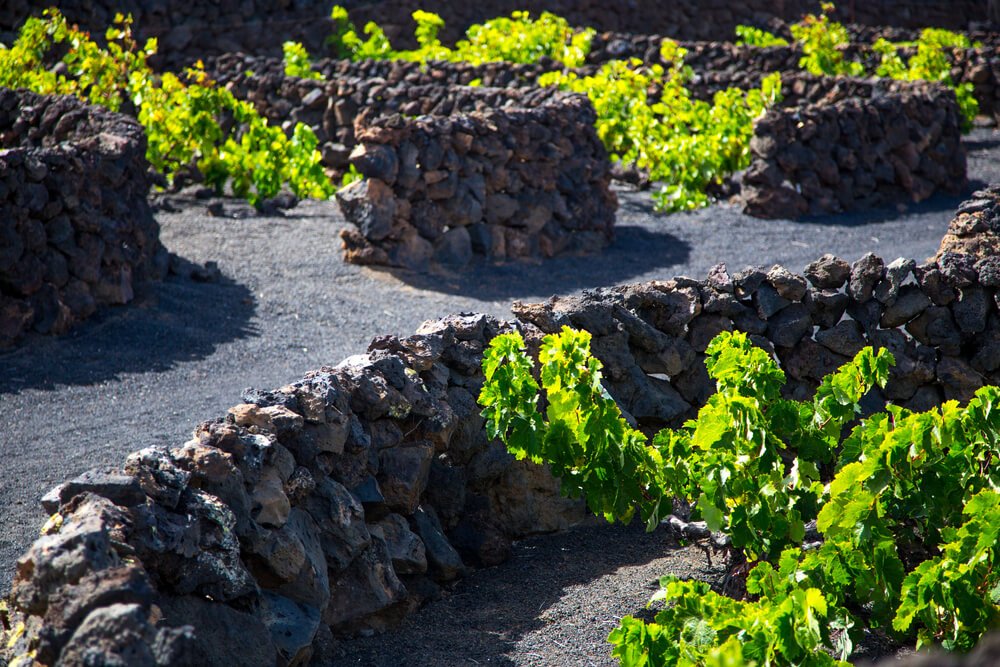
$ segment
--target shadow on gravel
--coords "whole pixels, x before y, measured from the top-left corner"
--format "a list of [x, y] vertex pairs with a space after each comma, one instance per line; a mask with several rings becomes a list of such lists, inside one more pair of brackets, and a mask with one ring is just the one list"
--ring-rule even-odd
[[248, 288], [225, 277], [211, 283], [201, 283], [172, 276], [165, 281], [144, 286], [130, 305], [102, 310], [63, 336], [29, 335], [12, 350], [0, 353], [0, 395], [28, 388], [50, 390], [62, 385], [84, 385], [108, 381], [123, 373], [162, 372], [181, 362], [202, 359], [213, 353], [218, 345], [255, 334], [249, 322], [255, 311], [254, 295]]
[[982, 151], [993, 149], [1000, 147], [1000, 137], [991, 136], [988, 138], [981, 138], [971, 139], [967, 138], [963, 139], [963, 143], [969, 152]]
[[524, 294], [565, 294], [584, 288], [596, 288], [620, 283], [658, 268], [667, 268], [685, 263], [691, 251], [689, 243], [665, 232], [654, 232], [639, 226], [624, 225], [615, 227], [616, 241], [599, 254], [582, 257], [558, 257], [535, 264], [515, 263], [496, 265], [480, 262], [474, 263], [461, 272], [440, 272], [424, 274], [401, 270], [372, 268], [389, 273], [402, 282], [420, 289], [490, 301], [504, 300]]
[[[710, 579], [719, 575], [709, 569], [700, 551], [679, 548], [667, 530], [646, 533], [638, 521], [629, 526], [589, 525], [562, 533], [532, 538], [515, 545], [513, 558], [500, 566], [477, 571], [459, 582], [453, 590], [406, 619], [399, 628], [375, 637], [343, 641], [331, 666], [363, 665], [373, 667], [420, 667], [462, 665], [582, 665], [611, 663], [607, 634], [616, 626], [621, 615], [643, 613], [645, 603], [658, 588], [658, 577], [665, 574]], [[624, 568], [650, 564], [654, 566], [626, 576]]]
[[804, 224], [814, 224], [832, 227], [856, 227], [894, 221], [922, 214], [941, 214], [943, 219], [948, 220], [952, 218], [957, 207], [974, 191], [982, 188], [985, 184], [971, 180], [960, 196], [938, 194], [920, 203], [906, 203], [902, 209], [895, 207], [883, 207], [846, 213], [804, 217], [795, 221]]

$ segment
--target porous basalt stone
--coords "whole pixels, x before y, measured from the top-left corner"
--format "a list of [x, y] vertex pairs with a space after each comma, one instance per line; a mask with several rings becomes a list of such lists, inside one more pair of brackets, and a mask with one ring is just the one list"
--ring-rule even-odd
[[[347, 161], [366, 178], [340, 191], [337, 197], [346, 218], [355, 226], [341, 233], [347, 262], [395, 266], [423, 272], [436, 265], [461, 270], [476, 256], [492, 261], [531, 260], [565, 254], [593, 254], [612, 241], [616, 198], [609, 188], [611, 171], [607, 154], [594, 129], [595, 113], [587, 97], [533, 84], [549, 66], [513, 66], [511, 76], [493, 64], [323, 61], [315, 65], [327, 78], [322, 81], [286, 77], [280, 61], [230, 54], [209, 62], [213, 75], [256, 106], [261, 113], [278, 124], [288, 115], [312, 126], [321, 144], [353, 147]], [[307, 109], [318, 96], [327, 103]], [[474, 78], [484, 82], [483, 86], [468, 86]], [[333, 169], [343, 169], [343, 164], [326, 163]]]
[[42, 96], [24, 90], [0, 89], [0, 348], [10, 345], [28, 331], [58, 335], [102, 307], [127, 303], [133, 299], [138, 283], [164, 276], [168, 256], [158, 240], [159, 228], [146, 201], [150, 185], [144, 130], [135, 120], [66, 96]]

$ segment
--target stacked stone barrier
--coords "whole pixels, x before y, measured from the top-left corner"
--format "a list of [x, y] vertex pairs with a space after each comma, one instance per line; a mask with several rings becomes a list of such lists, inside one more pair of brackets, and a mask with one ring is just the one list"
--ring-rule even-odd
[[742, 178], [742, 199], [746, 213], [760, 217], [797, 217], [808, 214], [827, 214], [910, 201], [919, 202], [940, 191], [958, 195], [966, 185], [966, 156], [961, 140], [962, 117], [953, 91], [934, 83], [801, 76], [783, 78], [786, 104], [771, 109], [756, 124], [750, 146], [752, 161]]
[[[282, 42], [291, 39], [303, 42], [314, 52], [321, 50], [333, 27], [328, 17], [333, 3], [327, 0], [301, 0], [275, 3], [264, 0], [235, 0], [193, 4], [176, 0], [64, 0], [57, 5], [70, 19], [96, 35], [101, 35], [118, 12], [133, 14], [139, 37], [158, 37], [161, 48], [160, 64], [184, 66], [199, 58], [235, 51], [280, 55]], [[686, 40], [730, 40], [737, 24], [767, 25], [798, 20], [806, 13], [819, 11], [819, 0], [753, 0], [736, 4], [727, 0], [678, 0], [668, 3], [651, 0], [619, 0], [615, 2], [550, 0], [532, 3], [532, 12], [547, 10], [566, 17], [573, 25], [607, 31], [664, 34]], [[505, 0], [477, 3], [459, 3], [442, 0], [429, 0], [418, 5], [397, 0], [342, 0], [358, 27], [371, 20], [383, 25], [395, 45], [413, 47], [412, 10], [420, 8], [439, 13], [447, 23], [441, 36], [449, 43], [460, 38], [469, 25], [526, 8], [523, 2]], [[931, 26], [965, 30], [972, 24], [987, 22], [986, 0], [872, 0], [863, 3], [843, 2], [838, 4], [837, 19], [875, 26], [892, 25], [907, 29]], [[46, 4], [22, 0], [11, 0], [0, 5], [0, 42], [9, 44], [26, 17], [40, 14]]]
[[[801, 48], [795, 45], [763, 48], [734, 45], [735, 34], [728, 41], [714, 42], [683, 42], [682, 46], [688, 51], [684, 62], [696, 72], [691, 88], [698, 99], [708, 99], [716, 92], [728, 87], [748, 89], [759, 86], [761, 79], [769, 73], [779, 72], [786, 76], [803, 73], [799, 63], [803, 55]], [[1000, 117], [1000, 33], [972, 34], [974, 38], [983, 38], [982, 45], [967, 49], [956, 49], [945, 51], [952, 64], [952, 77], [956, 83], [972, 83], [980, 114], [992, 117]], [[663, 35], [607, 32], [595, 35], [587, 61], [591, 65], [598, 65], [610, 60], [636, 58], [648, 63], [664, 64], [660, 56]], [[870, 46], [882, 34], [901, 41], [917, 40], [920, 34], [907, 31], [895, 31], [879, 28], [863, 32], [863, 39], [844, 48], [845, 59], [862, 62], [868, 72], [876, 72], [880, 57]], [[903, 56], [909, 59], [915, 52], [913, 48], [902, 49]]]
[[[18, 562], [10, 597], [0, 609], [0, 660], [31, 656], [41, 664], [228, 665], [236, 655], [247, 665], [324, 663], [335, 637], [385, 630], [472, 567], [503, 562], [515, 537], [566, 528], [583, 517], [581, 505], [558, 497], [558, 484], [543, 467], [516, 460], [486, 437], [476, 400], [482, 381], [482, 352], [495, 335], [518, 328], [536, 352], [542, 336], [566, 325], [591, 331], [593, 352], [604, 364], [604, 385], [629, 417], [645, 431], [682, 424], [715, 390], [703, 367], [707, 342], [723, 330], [741, 330], [778, 359], [788, 378], [787, 397], [808, 399], [820, 380], [868, 344], [889, 349], [897, 360], [884, 390], [873, 390], [864, 403], [873, 412], [890, 401], [914, 410], [930, 409], [948, 399], [967, 400], [979, 386], [1000, 382], [1000, 258], [944, 253], [934, 261], [883, 260], [870, 253], [852, 264], [826, 254], [797, 275], [779, 266], [750, 268], [732, 274], [720, 264], [703, 281], [685, 278], [616, 287], [536, 304], [515, 303], [511, 322], [468, 313], [426, 323], [412, 337], [376, 337], [366, 353], [307, 374], [299, 381], [273, 391], [248, 390], [225, 417], [201, 423], [190, 442], [168, 449], [150, 447], [128, 456], [120, 471], [92, 471], [55, 488], [41, 500], [51, 517], [38, 540]], [[959, 213], [995, 227], [1000, 211], [997, 190], [977, 194]]]
[[936, 257], [940, 258], [947, 254], [958, 254], [971, 256], [979, 260], [1000, 256], [1000, 186], [994, 186], [986, 190], [978, 192], [974, 199], [964, 202], [951, 222], [943, 238]]
[[25, 91], [0, 88], [0, 348], [11, 344], [26, 332], [63, 333], [75, 322], [89, 316], [102, 306], [127, 303], [133, 299], [135, 284], [163, 276], [167, 256], [159, 241], [159, 231], [146, 200], [150, 185], [144, 130], [135, 120], [66, 96], [41, 96]]
[[[477, 67], [444, 63], [366, 62], [330, 61], [317, 64], [325, 80], [299, 79], [285, 76], [280, 61], [233, 55], [209, 63], [216, 78], [253, 103], [271, 121], [302, 121], [316, 130], [328, 166], [341, 169], [351, 163], [365, 178], [337, 194], [346, 218], [357, 227], [343, 233], [346, 261], [423, 270], [438, 264], [461, 269], [477, 255], [493, 261], [537, 259], [562, 254], [594, 253], [612, 241], [616, 198], [610, 190], [610, 162], [594, 128], [595, 112], [586, 97], [549, 88], [527, 87], [546, 66], [528, 66], [511, 69], [493, 64]], [[484, 86], [460, 85], [475, 80]]]

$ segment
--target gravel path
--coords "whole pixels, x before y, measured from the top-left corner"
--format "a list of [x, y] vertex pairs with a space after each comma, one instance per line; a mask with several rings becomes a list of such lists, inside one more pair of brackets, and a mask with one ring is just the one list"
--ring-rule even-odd
[[[375, 334], [409, 334], [424, 320], [460, 311], [480, 311], [506, 317], [511, 299], [536, 300], [595, 287], [681, 275], [702, 276], [720, 260], [735, 270], [749, 264], [782, 263], [795, 272], [826, 251], [853, 261], [870, 250], [890, 259], [901, 256], [923, 259], [934, 252], [960, 198], [939, 197], [904, 211], [888, 211], [799, 222], [755, 220], [724, 206], [665, 217], [653, 214], [647, 195], [622, 191], [616, 245], [598, 257], [558, 259], [532, 266], [480, 266], [461, 275], [420, 276], [347, 266], [340, 260], [338, 232], [345, 224], [334, 203], [308, 201], [278, 217], [257, 217], [233, 202], [224, 203], [231, 217], [209, 217], [204, 202], [193, 201], [178, 210], [157, 213], [166, 247], [193, 262], [217, 261], [224, 279], [208, 285], [174, 277], [147, 289], [133, 305], [103, 313], [62, 338], [33, 337], [0, 358], [0, 594], [8, 590], [14, 562], [33, 540], [44, 519], [37, 501], [50, 487], [93, 466], [118, 466], [126, 453], [153, 444], [180, 444], [200, 420], [222, 414], [248, 385], [270, 389], [298, 378], [303, 372], [363, 350]], [[606, 598], [619, 599], [615, 576], [613, 563], [636, 565], [640, 549], [623, 536], [618, 551], [604, 549], [617, 533], [596, 532], [575, 543], [575, 537], [554, 537], [533, 547], [546, 551], [569, 539], [574, 562], [600, 552], [603, 565], [583, 566], [573, 584], [585, 587], [580, 607], [596, 611]], [[978, 129], [969, 139], [969, 173], [974, 185], [1000, 181], [1000, 134]], [[491, 646], [511, 664], [535, 664], [531, 648], [550, 644], [530, 633], [517, 640], [499, 639]], [[520, 605], [521, 623], [541, 633], [555, 612], [546, 597], [535, 610]], [[498, 582], [492, 590], [488, 579], [480, 579], [478, 595], [509, 596]], [[587, 664], [586, 659], [571, 646], [563, 664]], [[562, 572], [552, 572], [548, 586], [556, 597]]]

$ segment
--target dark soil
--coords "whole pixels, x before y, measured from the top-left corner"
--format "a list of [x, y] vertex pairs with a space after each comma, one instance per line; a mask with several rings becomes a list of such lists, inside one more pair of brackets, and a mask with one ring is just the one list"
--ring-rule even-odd
[[647, 534], [639, 523], [629, 526], [596, 523], [576, 528], [566, 533], [529, 539], [516, 545], [513, 558], [501, 566], [478, 571], [407, 619], [396, 630], [386, 634], [343, 642], [337, 649], [338, 657], [329, 664], [340, 666], [394, 667], [400, 665], [423, 667], [457, 665], [613, 665], [606, 636], [626, 614], [652, 619], [645, 605], [658, 587], [659, 578], [667, 573], [683, 578], [718, 580], [724, 572], [718, 557], [710, 565], [704, 553], [695, 547], [681, 548], [665, 530]]
[[[734, 271], [748, 264], [783, 264], [795, 272], [826, 251], [853, 261], [871, 250], [890, 260], [901, 255], [921, 260], [935, 252], [960, 197], [937, 197], [918, 206], [798, 222], [754, 220], [725, 205], [686, 214], [656, 216], [646, 194], [621, 191], [617, 243], [598, 257], [556, 259], [538, 265], [478, 266], [460, 275], [418, 275], [361, 268], [341, 262], [337, 234], [345, 224], [333, 202], [306, 202], [282, 214], [260, 217], [235, 202], [221, 201], [223, 217], [209, 215], [206, 201], [174, 199], [176, 210], [157, 213], [166, 247], [191, 262], [217, 261], [223, 278], [209, 284], [175, 276], [147, 288], [131, 306], [106, 311], [60, 338], [33, 336], [0, 357], [0, 594], [8, 591], [15, 561], [37, 535], [44, 518], [37, 500], [54, 485], [90, 468], [118, 466], [128, 452], [154, 444], [181, 444], [199, 421], [222, 414], [247, 386], [277, 388], [308, 370], [362, 351], [375, 334], [410, 334], [422, 321], [460, 311], [481, 311], [505, 317], [511, 299], [536, 300], [595, 287], [682, 275], [702, 276], [719, 261]], [[621, 614], [639, 611], [652, 591], [649, 583], [669, 571], [698, 575], [704, 564], [701, 552], [673, 552], [660, 537], [628, 529], [592, 527], [525, 543], [509, 565], [476, 574], [415, 618], [419, 627], [346, 647], [345, 664], [591, 664], [608, 663], [604, 637]], [[1000, 134], [978, 129], [969, 139], [971, 186], [1000, 182]]]

